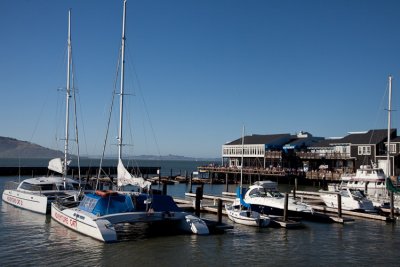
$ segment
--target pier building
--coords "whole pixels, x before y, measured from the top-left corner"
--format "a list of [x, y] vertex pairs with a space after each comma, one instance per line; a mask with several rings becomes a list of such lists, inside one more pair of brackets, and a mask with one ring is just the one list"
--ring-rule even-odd
[[[264, 175], [269, 176], [273, 175], [286, 176], [294, 175], [314, 179], [339, 180], [341, 175], [346, 172], [354, 172], [362, 165], [374, 164], [387, 172], [387, 153], [388, 131], [384, 129], [374, 129], [369, 131], [359, 132], [350, 132], [345, 137], [333, 138], [315, 137], [310, 133], [302, 131], [294, 135], [288, 133], [264, 135], [256, 134], [245, 136], [242, 144], [242, 137], [222, 145], [222, 167], [211, 166], [201, 167], [200, 170], [218, 174], [237, 174], [242, 167], [244, 175]], [[397, 135], [397, 129], [390, 129], [390, 165], [394, 176], [400, 176], [400, 139]]]

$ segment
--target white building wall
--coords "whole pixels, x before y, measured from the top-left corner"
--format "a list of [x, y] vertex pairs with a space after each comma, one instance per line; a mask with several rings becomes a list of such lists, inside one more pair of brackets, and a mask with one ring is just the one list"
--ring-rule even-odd
[[264, 157], [265, 153], [265, 145], [261, 144], [257, 144], [247, 145], [245, 144], [244, 146], [240, 145], [223, 145], [222, 148], [222, 156], [225, 157], [241, 157], [242, 155], [245, 157]]

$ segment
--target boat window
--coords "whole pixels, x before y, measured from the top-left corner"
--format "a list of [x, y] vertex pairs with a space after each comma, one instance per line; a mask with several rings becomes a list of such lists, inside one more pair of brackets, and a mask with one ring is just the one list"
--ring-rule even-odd
[[249, 195], [251, 197], [257, 197], [261, 195], [259, 189], [257, 188], [253, 188], [255, 189], [250, 190]]
[[79, 207], [89, 212], [92, 212], [96, 205], [98, 200], [94, 198], [92, 198], [85, 196], [81, 203], [80, 203]]
[[41, 185], [40, 186], [40, 190], [44, 191], [48, 191], [55, 190], [55, 184], [43, 184]]
[[271, 196], [274, 197], [283, 197], [283, 195], [278, 191], [270, 191]]
[[351, 193], [355, 198], [360, 199], [364, 198], [366, 196], [359, 190], [350, 190]]
[[24, 182], [23, 182], [20, 187], [21, 189], [28, 190], [32, 191], [33, 189], [32, 190], [32, 185], [28, 183]]

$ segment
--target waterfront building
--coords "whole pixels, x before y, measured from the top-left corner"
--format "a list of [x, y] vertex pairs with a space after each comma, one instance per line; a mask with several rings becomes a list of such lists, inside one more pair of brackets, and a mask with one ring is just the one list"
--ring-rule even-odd
[[[242, 148], [242, 137], [222, 145], [222, 162], [223, 166], [231, 168], [253, 168], [302, 172], [309, 172], [314, 171], [340, 174], [346, 172], [353, 172], [362, 165], [366, 165], [375, 164], [386, 171], [387, 161], [386, 151], [387, 147], [387, 130], [383, 129], [376, 129], [362, 132], [351, 132], [344, 137], [338, 138], [331, 138], [315, 137], [307, 132], [300, 132], [294, 135], [288, 134], [277, 134], [263, 135], [255, 134], [244, 137], [244, 145]], [[392, 172], [395, 176], [400, 174], [400, 137], [397, 137], [397, 130], [393, 128], [390, 132], [390, 156]], [[241, 161], [243, 153], [243, 164]]]
[[[239, 138], [222, 146], [222, 161], [224, 166], [233, 168], [242, 166], [247, 167], [270, 169], [296, 168], [298, 164], [295, 152], [306, 148], [310, 145], [324, 139], [321, 137], [313, 137], [310, 133], [304, 132], [300, 132], [299, 134], [293, 135], [287, 133], [281, 134], [261, 135], [255, 134], [244, 137], [244, 144], [242, 148], [242, 138]], [[243, 154], [243, 165], [241, 160]]]

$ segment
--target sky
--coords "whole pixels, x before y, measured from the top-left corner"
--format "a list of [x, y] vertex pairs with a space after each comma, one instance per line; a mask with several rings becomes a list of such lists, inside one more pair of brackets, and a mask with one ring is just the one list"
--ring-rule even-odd
[[[323, 1], [313, 0], [297, 1], [293, 0], [127, 0], [125, 109], [127, 114], [124, 121], [124, 153], [131, 155], [178, 155], [194, 157], [221, 157], [221, 146], [227, 142], [240, 138], [243, 124], [247, 134], [268, 134], [308, 132], [315, 136], [328, 137], [342, 137], [350, 132], [387, 128], [387, 104], [388, 76], [393, 75], [392, 116], [392, 127], [397, 128], [399, 123], [400, 45], [400, 1], [348, 0]], [[0, 5], [0, 136], [12, 137], [55, 149], [63, 149], [66, 76], [67, 27], [68, 9], [72, 8], [72, 43], [80, 155], [101, 155], [117, 72], [118, 57], [121, 44], [122, 1], [76, 0], [1, 0]], [[105, 154], [115, 154], [119, 102], [115, 102]]]

